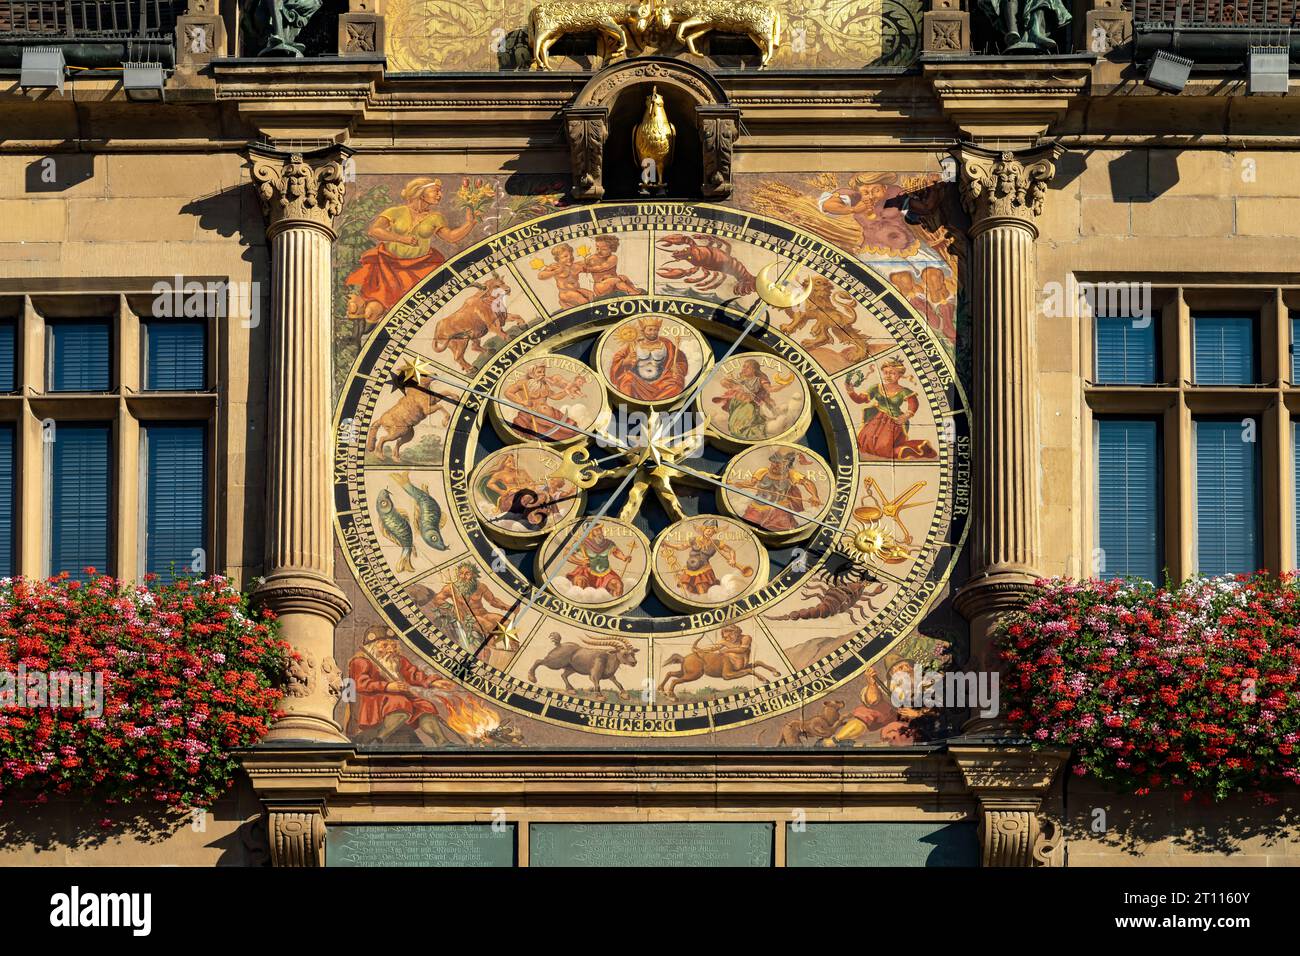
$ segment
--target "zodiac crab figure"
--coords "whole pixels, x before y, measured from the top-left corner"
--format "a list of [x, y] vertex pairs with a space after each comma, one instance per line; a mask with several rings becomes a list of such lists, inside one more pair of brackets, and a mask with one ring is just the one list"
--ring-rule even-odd
[[703, 292], [717, 290], [729, 279], [733, 281], [735, 294], [740, 297], [755, 292], [755, 277], [742, 263], [731, 254], [731, 242], [718, 236], [671, 234], [662, 237], [656, 243], [658, 248], [670, 254], [669, 262], [656, 270], [656, 275], [665, 279], [684, 282]]

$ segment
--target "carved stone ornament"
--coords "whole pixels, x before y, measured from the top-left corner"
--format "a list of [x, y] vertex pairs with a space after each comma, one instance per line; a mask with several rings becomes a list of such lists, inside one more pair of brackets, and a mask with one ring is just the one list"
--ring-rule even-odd
[[1046, 198], [1048, 186], [1055, 174], [1055, 163], [1064, 150], [1056, 144], [1026, 150], [996, 151], [964, 143], [954, 149], [960, 168], [960, 192], [962, 203], [972, 220], [973, 232], [999, 224], [1018, 223], [1026, 226], [1037, 235], [1035, 220], [1042, 212]]
[[333, 222], [342, 211], [345, 190], [342, 164], [336, 156], [314, 156], [309, 159], [297, 152], [287, 154], [253, 151], [252, 175], [268, 226], [269, 236], [292, 226], [314, 226], [335, 237]]
[[699, 105], [696, 110], [703, 153], [703, 172], [702, 193], [708, 199], [719, 199], [728, 197], [732, 190], [732, 161], [734, 144], [739, 131], [740, 111], [735, 107]]
[[297, 656], [291, 659], [288, 667], [287, 684], [285, 691], [286, 696], [298, 698], [310, 697], [321, 688], [333, 698], [338, 698], [341, 690], [340, 670], [333, 656], [327, 656], [318, 661], [316, 656], [309, 651], [297, 651]]
[[923, 16], [923, 51], [927, 53], [956, 53], [969, 51], [970, 21], [969, 14], [958, 10], [934, 9], [925, 12]]
[[573, 184], [572, 193], [574, 198], [580, 200], [599, 200], [604, 196], [603, 175], [604, 144], [608, 134], [608, 108], [603, 106], [589, 107], [576, 107], [566, 110], [564, 117], [566, 135], [569, 142]]
[[267, 814], [267, 823], [272, 865], [279, 867], [322, 867], [324, 863], [324, 850], [326, 834], [323, 811], [305, 808], [301, 809], [270, 809]]

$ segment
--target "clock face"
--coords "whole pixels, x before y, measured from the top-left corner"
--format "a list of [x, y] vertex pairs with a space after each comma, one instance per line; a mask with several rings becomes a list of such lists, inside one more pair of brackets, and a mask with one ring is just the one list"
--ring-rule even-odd
[[904, 299], [864, 262], [793, 226], [734, 209], [695, 204], [648, 203], [574, 208], [537, 219], [473, 246], [428, 275], [368, 339], [342, 390], [336, 419], [335, 506], [340, 541], [355, 578], [396, 634], [435, 669], [506, 708], [582, 731], [635, 736], [688, 735], [726, 729], [794, 710], [852, 678], [914, 628], [940, 594], [964, 540], [969, 502], [969, 416], [948, 348]]

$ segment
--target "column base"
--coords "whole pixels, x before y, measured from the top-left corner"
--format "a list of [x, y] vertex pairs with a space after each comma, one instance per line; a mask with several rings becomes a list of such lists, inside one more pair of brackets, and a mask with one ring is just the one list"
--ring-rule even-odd
[[1034, 597], [1038, 590], [1034, 582], [1041, 576], [1031, 568], [1015, 566], [1001, 566], [986, 571], [968, 580], [954, 597], [953, 605], [970, 623], [970, 659], [972, 667], [993, 670], [1000, 669], [992, 649], [992, 634], [1001, 618], [1026, 606]]
[[290, 664], [289, 679], [281, 705], [284, 713], [263, 740], [269, 743], [296, 741], [339, 743], [348, 741], [342, 728], [332, 715], [342, 690], [342, 677], [334, 656], [334, 628], [352, 608], [345, 596], [331, 581], [310, 572], [283, 570], [268, 576], [255, 591], [255, 599], [270, 608], [279, 618], [280, 637], [289, 643], [296, 655]]

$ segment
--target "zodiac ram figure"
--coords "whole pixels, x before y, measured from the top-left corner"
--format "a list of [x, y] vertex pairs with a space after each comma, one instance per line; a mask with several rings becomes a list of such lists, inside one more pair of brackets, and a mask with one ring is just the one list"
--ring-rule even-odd
[[616, 0], [550, 0], [532, 8], [529, 17], [528, 30], [535, 68], [546, 70], [551, 68], [548, 54], [552, 45], [563, 36], [593, 32], [604, 35], [615, 43], [610, 58], [626, 55], [629, 41], [628, 27], [638, 39], [649, 29], [652, 10], [650, 3], [620, 2]]
[[766, 66], [779, 47], [781, 42], [782, 22], [779, 11], [771, 5], [753, 0], [657, 0], [669, 9], [672, 22], [676, 24], [675, 36], [693, 55], [702, 55], [695, 42], [711, 31], [750, 36], [761, 53], [761, 66]]
[[610, 58], [626, 55], [630, 39], [642, 44], [650, 33], [673, 30], [676, 39], [695, 55], [702, 55], [696, 44], [700, 38], [713, 31], [750, 36], [760, 52], [762, 66], [766, 66], [780, 46], [783, 23], [776, 7], [758, 0], [642, 0], [638, 2], [617, 2], [613, 0], [549, 0], [532, 8], [529, 19], [529, 33], [535, 68], [551, 69], [548, 53], [552, 45], [564, 35], [596, 32], [614, 41]]

